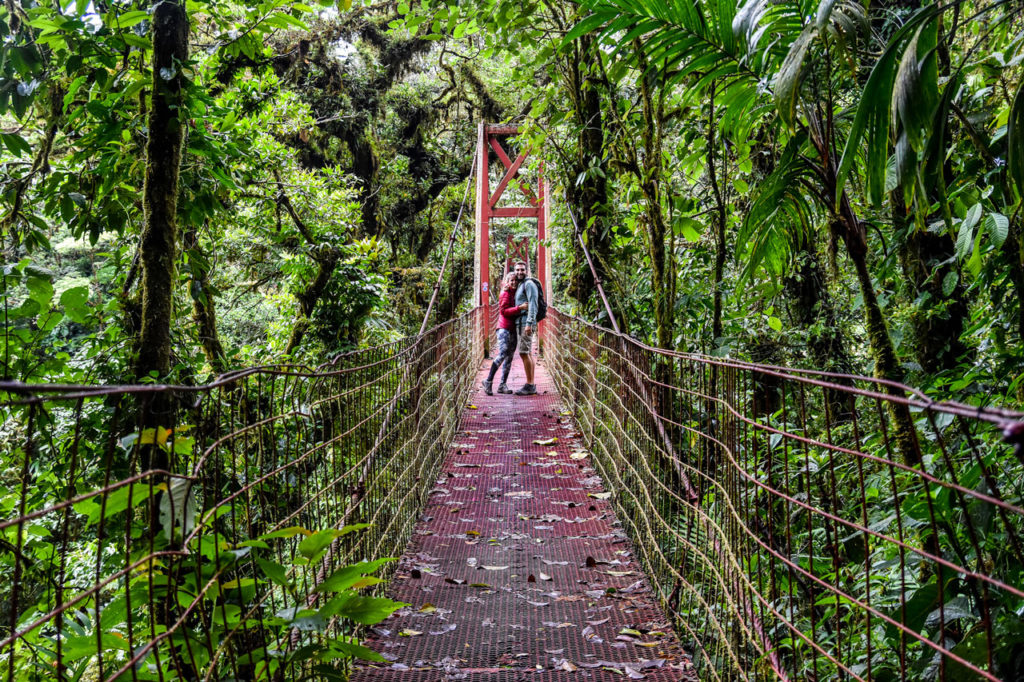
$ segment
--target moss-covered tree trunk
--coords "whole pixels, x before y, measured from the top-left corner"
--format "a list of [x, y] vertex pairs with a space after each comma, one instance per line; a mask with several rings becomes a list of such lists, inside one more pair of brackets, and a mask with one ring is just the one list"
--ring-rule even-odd
[[[573, 105], [573, 118], [578, 130], [574, 163], [568, 167], [564, 183], [567, 201], [577, 214], [581, 230], [585, 231], [597, 276], [606, 282], [607, 265], [611, 254], [611, 235], [608, 224], [609, 206], [605, 141], [604, 102], [598, 76], [598, 67], [595, 61], [601, 57], [592, 36], [583, 36], [577, 40], [564, 68], [566, 87]], [[574, 255], [568, 290], [568, 294], [582, 304], [595, 303], [595, 280], [578, 243], [574, 239], [572, 247]]]
[[669, 290], [666, 275], [665, 241], [667, 226], [661, 201], [661, 186], [663, 171], [663, 154], [664, 88], [657, 94], [649, 76], [640, 79], [643, 121], [642, 137], [643, 155], [640, 188], [644, 198], [644, 218], [647, 230], [647, 242], [651, 268], [651, 279], [658, 348], [671, 349], [674, 344], [674, 302], [668, 294]]
[[[955, 255], [955, 245], [947, 233], [938, 234], [919, 229], [911, 221], [904, 206], [902, 187], [897, 187], [890, 196], [894, 231], [896, 235], [901, 265], [909, 291], [909, 299], [916, 302], [910, 319], [914, 337], [914, 356], [925, 371], [931, 373], [955, 368], [969, 350], [961, 339], [969, 313], [965, 287], [959, 277]], [[956, 283], [950, 288], [945, 280], [952, 275], [956, 277]]]
[[[881, 309], [867, 263], [867, 249], [866, 234], [844, 193], [842, 200], [842, 210], [838, 225], [834, 224], [833, 228], [839, 231], [847, 247], [847, 251], [854, 266], [865, 309], [865, 323], [874, 364], [874, 373], [877, 378], [893, 382], [901, 382], [904, 376]], [[921, 455], [917, 440], [916, 429], [908, 407], [903, 404], [887, 401], [887, 410], [892, 421], [892, 438], [906, 464], [913, 466], [921, 464]], [[906, 392], [901, 388], [882, 384], [879, 388], [893, 396], [904, 397]]]
[[201, 346], [208, 362], [215, 372], [219, 373], [227, 369], [227, 358], [218, 332], [214, 291], [210, 282], [208, 261], [200, 249], [199, 239], [196, 230], [189, 230], [186, 236], [185, 245], [190, 254], [189, 263], [191, 271], [191, 285], [189, 289], [193, 305], [192, 317]]
[[300, 314], [293, 327], [285, 350], [285, 354], [291, 354], [301, 343], [309, 327], [312, 315], [318, 303], [326, 291], [340, 258], [339, 254], [333, 253], [318, 260], [317, 274], [304, 291], [295, 295], [299, 304]]
[[179, 117], [182, 107], [182, 80], [180, 68], [188, 56], [188, 20], [183, 0], [160, 0], [153, 3], [153, 25], [152, 103], [149, 113], [145, 179], [143, 201], [145, 220], [141, 234], [140, 257], [142, 280], [141, 330], [139, 339], [136, 373], [140, 378], [154, 372], [161, 377], [169, 372], [170, 362], [177, 233], [176, 215], [180, 167], [184, 134], [183, 122]]
[[712, 345], [716, 346], [723, 333], [722, 315], [723, 311], [723, 295], [722, 291], [726, 258], [726, 208], [723, 193], [719, 182], [715, 159], [715, 153], [717, 126], [715, 115], [715, 85], [713, 84], [710, 91], [707, 136], [707, 171], [715, 204], [712, 222], [715, 240], [714, 280], [712, 325]]
[[[839, 197], [838, 209], [833, 212], [830, 228], [833, 237], [841, 239], [854, 266], [863, 302], [866, 328], [876, 377], [887, 382], [903, 382], [904, 374], [886, 324], [884, 315], [877, 297], [867, 262], [869, 249], [865, 224], [859, 220], [844, 187], [839, 187], [837, 181], [838, 162], [833, 145], [834, 137], [830, 132], [831, 121], [813, 115], [808, 117], [810, 138], [818, 153], [819, 159], [818, 174], [821, 179], [820, 194], [823, 203], [832, 207], [835, 197]], [[885, 401], [891, 422], [891, 438], [906, 464], [912, 466], [921, 464], [922, 459], [915, 426], [908, 407], [893, 401]], [[880, 382], [877, 389], [895, 397], [905, 397], [905, 390], [900, 387]]]
[[[180, 114], [183, 110], [183, 80], [180, 70], [188, 55], [188, 20], [184, 0], [156, 0], [153, 4], [152, 27], [153, 48], [151, 105], [149, 109], [145, 180], [143, 194], [144, 222], [140, 238], [139, 257], [142, 289], [136, 375], [139, 379], [154, 374], [160, 378], [166, 377], [170, 369], [177, 234], [176, 215], [184, 130]], [[174, 403], [170, 394], [158, 393], [142, 399], [141, 420], [144, 427], [174, 426]], [[169, 470], [174, 466], [166, 451], [152, 443], [142, 446], [139, 454], [141, 470]], [[167, 628], [176, 621], [180, 609], [173, 588], [169, 586], [163, 599], [153, 603], [155, 621]], [[160, 510], [162, 494], [150, 499], [148, 507], [149, 533], [154, 539], [160, 535]], [[174, 650], [174, 666], [181, 671], [188, 671], [188, 666]], [[158, 477], [157, 482], [171, 487], [175, 483], [172, 479]], [[167, 542], [173, 547], [176, 538], [170, 537]]]
[[[834, 302], [829, 291], [825, 272], [813, 242], [802, 237], [797, 254], [797, 267], [795, 275], [786, 279], [785, 286], [791, 302], [791, 309], [797, 322], [807, 331], [807, 352], [813, 367], [820, 370], [845, 374], [853, 374], [853, 366], [846, 338], [840, 324]], [[834, 419], [847, 419], [852, 413], [854, 399], [850, 394], [839, 389], [826, 389], [825, 394], [830, 416]], [[850, 386], [852, 381], [841, 379], [832, 379], [837, 383]]]

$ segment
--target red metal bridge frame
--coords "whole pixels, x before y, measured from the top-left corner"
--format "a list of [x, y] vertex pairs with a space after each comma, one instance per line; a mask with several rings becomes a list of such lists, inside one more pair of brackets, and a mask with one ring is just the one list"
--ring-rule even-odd
[[[518, 136], [520, 131], [517, 125], [488, 124], [481, 122], [478, 129], [476, 207], [476, 243], [474, 267], [475, 296], [474, 301], [477, 306], [489, 304], [493, 284], [490, 280], [490, 222], [496, 218], [534, 217], [537, 221], [538, 254], [537, 261], [537, 277], [542, 282], [546, 299], [550, 305], [552, 292], [550, 265], [546, 242], [550, 213], [549, 188], [544, 178], [542, 163], [539, 168], [536, 191], [518, 174], [530, 151], [524, 148], [515, 159], [511, 159], [502, 144], [500, 139]], [[517, 183], [530, 205], [518, 207], [497, 206], [508, 186], [513, 180]], [[505, 168], [505, 173], [493, 192], [490, 191], [489, 158], [491, 149]], [[489, 338], [489, 316], [483, 316], [483, 338]], [[538, 330], [542, 339], [545, 325], [541, 323]]]

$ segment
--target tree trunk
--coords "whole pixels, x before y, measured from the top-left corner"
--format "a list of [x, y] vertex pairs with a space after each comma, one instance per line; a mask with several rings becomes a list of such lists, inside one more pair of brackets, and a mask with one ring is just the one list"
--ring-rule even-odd
[[713, 311], [712, 328], [712, 347], [717, 346], [718, 340], [723, 334], [722, 311], [722, 288], [726, 255], [726, 208], [722, 192], [718, 182], [715, 161], [716, 128], [715, 109], [715, 87], [713, 83], [710, 91], [707, 142], [707, 167], [716, 209], [713, 220], [713, 225], [716, 247], [714, 269]]
[[290, 354], [300, 345], [309, 325], [312, 314], [317, 304], [324, 293], [337, 266], [339, 258], [336, 254], [318, 261], [318, 268], [316, 276], [305, 291], [296, 295], [300, 310], [300, 316], [293, 327], [285, 350], [285, 354]]
[[1017, 302], [1017, 314], [1016, 325], [1018, 333], [1019, 342], [1024, 345], [1024, 249], [1022, 245], [1018, 221], [1014, 220], [1011, 224], [1008, 236], [1003, 245], [1002, 249], [1009, 266], [1009, 273]]
[[674, 302], [667, 294], [665, 251], [666, 223], [661, 203], [660, 190], [662, 175], [662, 102], [656, 96], [649, 78], [645, 76], [640, 79], [643, 118], [644, 122], [642, 134], [644, 155], [641, 183], [641, 188], [644, 198], [644, 215], [647, 226], [648, 248], [651, 265], [652, 292], [657, 332], [657, 346], [664, 349], [671, 349], [674, 344], [674, 326], [673, 322]]
[[180, 166], [184, 134], [183, 123], [178, 117], [182, 102], [182, 79], [179, 65], [187, 59], [188, 20], [183, 0], [160, 0], [155, 2], [152, 22], [154, 51], [153, 56], [152, 104], [148, 122], [149, 135], [146, 146], [146, 170], [143, 201], [145, 220], [141, 235], [142, 317], [136, 368], [137, 377], [142, 378], [154, 372], [161, 378], [168, 373], [170, 366], [171, 344], [170, 332], [173, 314], [173, 292], [177, 246], [176, 214]]
[[[956, 368], [969, 349], [961, 340], [965, 321], [969, 314], [963, 283], [958, 280], [949, 296], [944, 291], [944, 281], [948, 274], [957, 272], [952, 239], [946, 234], [936, 234], [916, 229], [912, 224], [899, 244], [899, 255], [904, 276], [910, 287], [910, 300], [915, 301], [910, 320], [914, 334], [914, 350], [917, 361], [926, 372], [933, 373]], [[903, 212], [902, 202], [897, 206], [894, 202], [894, 224], [899, 227], [895, 214]]]
[[[579, 129], [575, 161], [565, 178], [566, 196], [572, 210], [576, 211], [581, 229], [587, 234], [587, 244], [593, 258], [598, 277], [607, 282], [607, 265], [611, 252], [611, 237], [608, 222], [609, 206], [602, 97], [598, 79], [593, 76], [591, 69], [596, 68], [593, 61], [601, 57], [591, 36], [583, 36], [577, 40], [577, 58], [574, 54], [566, 66], [568, 92], [573, 102], [575, 122]], [[584, 306], [595, 298], [595, 281], [578, 243], [573, 241], [574, 264], [567, 293]], [[576, 182], [582, 174], [582, 182]]]
[[[184, 110], [180, 65], [187, 61], [189, 25], [184, 0], [156, 0], [153, 4], [152, 29], [153, 50], [151, 106], [149, 112], [143, 204], [145, 218], [140, 237], [141, 305], [141, 323], [135, 372], [139, 380], [154, 375], [161, 380], [169, 373], [171, 354], [171, 327], [173, 320], [173, 295], [177, 249], [177, 231], [176, 214], [184, 129], [179, 113]], [[163, 392], [143, 397], [140, 406], [142, 426], [146, 428], [175, 426], [175, 406], [170, 394]], [[151, 442], [140, 447], [138, 454], [140, 470], [171, 470], [173, 466], [169, 453]], [[155, 621], [166, 627], [175, 622], [180, 609], [173, 586], [169, 585], [163, 598], [153, 603]], [[150, 498], [148, 504], [149, 534], [153, 539], [160, 535], [160, 503], [165, 492]], [[173, 666], [184, 675], [189, 677], [189, 667], [172, 647]], [[172, 529], [166, 543], [173, 549], [181, 540]], [[153, 484], [174, 485], [169, 478], [157, 476]]]
[[199, 251], [198, 235], [195, 230], [190, 230], [186, 236], [186, 248], [195, 252], [199, 258], [190, 259], [192, 277], [190, 293], [193, 303], [193, 321], [196, 325], [198, 337], [206, 358], [213, 370], [219, 374], [227, 369], [227, 359], [218, 332], [213, 291], [209, 279], [209, 271], [205, 259]]
[[[874, 373], [876, 377], [895, 382], [902, 382], [903, 374], [885, 322], [884, 314], [877, 299], [866, 259], [866, 242], [862, 248], [847, 241], [847, 250], [854, 264], [865, 307], [865, 322], [874, 363]], [[893, 438], [906, 464], [910, 466], [920, 465], [922, 460], [915, 427], [909, 409], [906, 405], [887, 401], [886, 406], [892, 421]], [[893, 396], [904, 397], [905, 393], [902, 389], [882, 384], [883, 390]], [[847, 206], [847, 210], [852, 216], [852, 210]]]
[[[896, 383], [903, 381], [904, 375], [886, 325], [884, 314], [878, 301], [867, 263], [868, 248], [866, 227], [859, 219], [844, 188], [839, 188], [840, 204], [830, 225], [831, 234], [842, 239], [856, 272], [865, 310], [865, 323], [874, 364], [874, 373], [877, 378]], [[892, 437], [907, 466], [921, 465], [922, 459], [915, 426], [908, 407], [891, 401], [885, 401], [892, 423]], [[821, 197], [830, 205], [837, 192], [837, 162], [831, 146], [832, 136], [826, 132], [820, 119], [809, 117], [811, 139], [819, 154], [821, 161], [820, 169], [823, 181]], [[895, 397], [905, 397], [905, 389], [879, 382], [878, 389]]]
[[[796, 275], [786, 279], [785, 286], [791, 302], [791, 308], [798, 323], [808, 331], [807, 351], [814, 369], [845, 374], [852, 373], [853, 365], [827, 284], [825, 273], [813, 243], [803, 243], [797, 257], [799, 263]], [[852, 415], [853, 398], [849, 393], [836, 389], [826, 389], [825, 394], [830, 416], [833, 420], [846, 420]], [[849, 386], [854, 385], [848, 380], [838, 380], [837, 383]]]

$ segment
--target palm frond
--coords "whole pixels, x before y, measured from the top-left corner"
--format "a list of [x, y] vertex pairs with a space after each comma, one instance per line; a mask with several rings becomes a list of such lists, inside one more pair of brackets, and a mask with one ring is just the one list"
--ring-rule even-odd
[[775, 276], [783, 276], [791, 265], [792, 256], [798, 245], [807, 243], [811, 236], [816, 208], [807, 197], [817, 197], [816, 193], [804, 191], [804, 185], [810, 178], [811, 170], [799, 152], [807, 140], [806, 134], [799, 134], [790, 140], [774, 171], [765, 178], [737, 235], [737, 258], [742, 258], [746, 262], [739, 281], [746, 282], [762, 268]]

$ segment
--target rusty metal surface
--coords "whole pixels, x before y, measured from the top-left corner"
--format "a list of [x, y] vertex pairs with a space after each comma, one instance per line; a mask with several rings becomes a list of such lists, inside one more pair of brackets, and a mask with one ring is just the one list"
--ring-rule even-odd
[[[353, 680], [480, 680], [631, 679], [674, 680], [693, 679], [689, 661], [639, 567], [632, 547], [607, 499], [608, 495], [574, 433], [575, 429], [545, 369], [538, 368], [538, 397], [486, 396], [479, 389], [466, 410], [456, 438], [388, 592], [390, 597], [411, 604], [371, 632], [369, 644], [392, 662], [357, 670]], [[509, 386], [522, 384], [522, 369], [517, 361]]]

